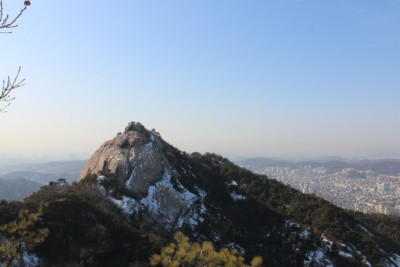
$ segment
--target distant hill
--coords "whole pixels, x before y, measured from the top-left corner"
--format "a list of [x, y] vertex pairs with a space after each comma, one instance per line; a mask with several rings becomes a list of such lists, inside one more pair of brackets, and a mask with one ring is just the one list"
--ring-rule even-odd
[[38, 190], [42, 185], [46, 185], [51, 181], [56, 181], [60, 178], [64, 178], [69, 183], [76, 181], [86, 161], [84, 160], [76, 160], [74, 161], [60, 161], [36, 164], [24, 164], [2, 167], [3, 173], [0, 177], [0, 199], [13, 200], [20, 200], [22, 199], [31, 193]]
[[24, 179], [44, 185], [48, 184], [51, 181], [55, 181], [59, 179], [60, 178], [64, 178], [70, 183], [76, 180], [76, 177], [80, 174], [78, 173], [43, 173], [39, 172], [19, 171], [15, 171], [17, 172], [13, 172], [0, 176], [0, 179], [6, 180], [23, 179]]
[[324, 167], [330, 172], [335, 172], [338, 170], [346, 168], [353, 168], [357, 170], [362, 170], [364, 171], [369, 170], [377, 174], [394, 175], [398, 175], [400, 172], [400, 160], [398, 159], [367, 160], [351, 160], [341, 159], [343, 160], [317, 161], [292, 161], [272, 159], [270, 158], [256, 157], [258, 158], [249, 158], [236, 161], [236, 163], [240, 165], [248, 168], [252, 170], [256, 170], [274, 166], [293, 168], [298, 168], [302, 166], [320, 167]]
[[4, 174], [19, 171], [31, 172], [50, 173], [79, 173], [82, 168], [86, 162], [86, 160], [73, 160], [71, 161], [56, 161], [44, 163], [31, 163], [3, 164], [0, 161], [1, 167], [1, 174], [4, 175]]
[[60, 178], [65, 178], [68, 182], [72, 182], [76, 180], [80, 173], [86, 161], [87, 160], [75, 160], [73, 161], [58, 161], [45, 163], [35, 164], [24, 164], [9, 166], [3, 166], [2, 171], [2, 175], [0, 175], [0, 179], [7, 179], [24, 178], [28, 180], [37, 182], [42, 184], [46, 184], [50, 181], [54, 181]]
[[394, 159], [392, 160], [376, 160], [363, 162], [360, 164], [360, 168], [364, 170], [370, 170], [376, 173], [380, 174], [395, 175], [399, 175], [400, 173], [400, 160]]
[[28, 195], [38, 190], [42, 185], [39, 183], [27, 180], [23, 178], [15, 178], [17, 179], [10, 180], [6, 180], [0, 179], [0, 199], [9, 200], [21, 200]]

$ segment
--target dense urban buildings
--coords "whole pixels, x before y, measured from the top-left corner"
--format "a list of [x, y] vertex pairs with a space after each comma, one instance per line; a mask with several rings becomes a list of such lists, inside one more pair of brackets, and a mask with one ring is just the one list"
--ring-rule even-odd
[[291, 167], [273, 166], [262, 168], [249, 165], [244, 167], [246, 167], [258, 173], [267, 175], [270, 179], [275, 179], [284, 183], [305, 193], [314, 194], [327, 200], [338, 206], [349, 209], [366, 213], [378, 213], [396, 215], [400, 215], [400, 175], [386, 175], [378, 174], [368, 170], [360, 170], [353, 168], [345, 168], [332, 172], [324, 167], [314, 167], [305, 165], [295, 168]]

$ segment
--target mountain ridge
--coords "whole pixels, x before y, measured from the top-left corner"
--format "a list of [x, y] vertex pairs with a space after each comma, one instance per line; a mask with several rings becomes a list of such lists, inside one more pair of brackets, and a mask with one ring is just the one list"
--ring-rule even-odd
[[[125, 132], [106, 142], [95, 153], [86, 165], [81, 175], [81, 180], [88, 170], [98, 177], [104, 173], [106, 167], [111, 167], [105, 173], [112, 173], [127, 186], [134, 182], [133, 191], [120, 195], [120, 200], [112, 198], [116, 205], [124, 209], [131, 216], [141, 213], [152, 214], [152, 223], [157, 225], [157, 221], [162, 221], [158, 225], [165, 229], [175, 229], [186, 228], [189, 234], [193, 235], [193, 231], [209, 238], [215, 242], [228, 238], [232, 234], [230, 242], [224, 241], [224, 245], [231, 243], [245, 251], [243, 244], [236, 243], [234, 236], [239, 236], [236, 224], [246, 225], [247, 234], [255, 230], [249, 230], [249, 225], [261, 232], [265, 231], [253, 223], [245, 222], [245, 218], [233, 214], [243, 210], [238, 206], [243, 205], [248, 210], [253, 210], [251, 206], [258, 206], [265, 201], [265, 194], [253, 185], [257, 180], [260, 188], [265, 187], [264, 181], [268, 181], [269, 185], [285, 192], [286, 198], [291, 198], [295, 191], [287, 188], [280, 184], [276, 184], [264, 176], [257, 176], [246, 170], [237, 167], [223, 157], [213, 154], [202, 155], [195, 153], [188, 155], [174, 148], [167, 143], [157, 134], [144, 128], [142, 124], [132, 122], [126, 127]], [[280, 228], [280, 233], [307, 243], [301, 236], [313, 237], [320, 236], [325, 240], [324, 231], [316, 230], [316, 236], [308, 227], [313, 224], [313, 218], [303, 218], [304, 214], [297, 214], [293, 209], [288, 199], [278, 199], [281, 196], [274, 196], [271, 202], [285, 203], [282, 207], [264, 206], [262, 211], [253, 211], [259, 218], [265, 218], [266, 214], [277, 219], [270, 226]], [[192, 197], [185, 201], [186, 206], [165, 205], [164, 209], [158, 206], [160, 200], [182, 190]], [[353, 225], [348, 231], [359, 234], [358, 228], [360, 224], [355, 222], [348, 213], [319, 199], [317, 203], [323, 203], [334, 213], [339, 214], [337, 220], [353, 221]], [[325, 263], [334, 262], [326, 253], [321, 253], [326, 247], [318, 240], [310, 241], [316, 249], [315, 253], [322, 255]], [[191, 216], [182, 219], [176, 214], [169, 220], [161, 220], [162, 216], [170, 216], [166, 210], [173, 211], [180, 209]], [[359, 258], [360, 262], [367, 263], [366, 257], [358, 255], [354, 247], [346, 251], [354, 259]], [[244, 233], [241, 238], [245, 240], [247, 250], [252, 250], [256, 253], [263, 253], [252, 246], [252, 242]], [[259, 238], [252, 240], [262, 246], [270, 246], [265, 239]], [[327, 221], [319, 225], [329, 229], [339, 227]], [[315, 199], [300, 194], [294, 201], [301, 199], [306, 200], [312, 203]], [[146, 177], [146, 164], [159, 171], [149, 173]], [[140, 193], [134, 189], [144, 181], [146, 185]], [[338, 232], [343, 238], [347, 230], [343, 225]], [[206, 224], [208, 229], [219, 229], [215, 232], [202, 231]], [[304, 263], [311, 252], [303, 251]], [[315, 211], [303, 210], [307, 214], [315, 214]], [[247, 214], [246, 218], [256, 219], [254, 215]], [[327, 165], [336, 166], [337, 162], [328, 162]], [[137, 171], [137, 166], [141, 166], [141, 177]], [[246, 177], [252, 177], [252, 179], [240, 177], [237, 173], [241, 173]], [[260, 224], [268, 225], [270, 220], [266, 220]], [[283, 242], [277, 236], [274, 242]], [[274, 249], [282, 254], [281, 248], [270, 248]], [[317, 262], [311, 257], [309, 264]], [[293, 232], [283, 234], [288, 228]], [[318, 209], [313, 203], [309, 208]], [[177, 197], [186, 200], [178, 192]], [[198, 202], [196, 208], [192, 208], [194, 202]], [[220, 175], [224, 177], [224, 181], [219, 180]], [[218, 222], [225, 222], [221, 228]], [[160, 171], [168, 176], [160, 176]], [[163, 210], [155, 218], [158, 210]], [[274, 235], [268, 231], [263, 234]], [[163, 191], [167, 187], [168, 195]], [[254, 189], [248, 190], [249, 184]], [[234, 233], [226, 232], [226, 228]], [[219, 237], [221, 231], [224, 237]], [[127, 163], [134, 167], [129, 168]], [[254, 198], [255, 193], [260, 195]], [[341, 249], [336, 252], [340, 255]], [[147, 190], [147, 195], [142, 193]], [[163, 184], [160, 188], [157, 184]], [[290, 252], [296, 254], [295, 250]], [[197, 160], [201, 162], [199, 166]], [[158, 198], [153, 196], [163, 196]]]
[[21, 200], [27, 196], [28, 195], [38, 190], [42, 185], [38, 183], [22, 178], [17, 178], [12, 180], [8, 180], [1, 178], [0, 179], [0, 199], [11, 201], [12, 200]]
[[[36, 164], [20, 164], [22, 165], [17, 164], [7, 167], [3, 166], [2, 173], [0, 176], [0, 199], [13, 200], [21, 200], [31, 193], [39, 189], [41, 186], [46, 185], [50, 182], [54, 182], [61, 178], [66, 180], [67, 182], [72, 183], [76, 181], [86, 161], [81, 161], [78, 160], [74, 161], [59, 161]], [[25, 182], [20, 182], [23, 178]]]

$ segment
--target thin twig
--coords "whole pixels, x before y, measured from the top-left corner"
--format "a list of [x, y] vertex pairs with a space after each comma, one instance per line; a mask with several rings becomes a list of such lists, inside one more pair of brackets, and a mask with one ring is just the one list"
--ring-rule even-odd
[[[15, 24], [16, 22], [21, 16], [28, 7], [28, 5], [26, 2], [24, 8], [20, 10], [19, 14], [10, 22], [8, 22], [9, 18], [9, 14], [8, 16], [7, 14], [3, 20], [3, 4], [1, 0], [0, 3], [0, 30], [3, 29], [9, 29], [14, 28], [19, 26], [16, 24]], [[10, 32], [1, 32], [4, 33], [12, 33]]]
[[4, 20], [3, 19], [3, 5], [2, 0], [0, 0], [0, 21]]
[[[10, 79], [10, 76], [8, 76], [7, 81], [7, 83], [4, 79], [3, 82], [2, 89], [0, 95], [0, 101], [6, 102], [10, 102], [11, 101], [15, 99], [15, 97], [11, 97], [10, 93], [14, 90], [24, 85], [25, 79], [18, 81], [21, 69], [21, 67], [19, 67], [17, 74], [13, 80]], [[0, 108], [0, 112], [4, 112], [6, 108], [11, 104], [9, 103], [5, 106], [6, 107]]]
[[[15, 97], [11, 97], [10, 93], [14, 90], [24, 85], [25, 79], [18, 81], [20, 72], [22, 67], [19, 67], [17, 74], [13, 80], [10, 79], [10, 76], [8, 76], [7, 81], [3, 80], [2, 88], [0, 94], [0, 101], [5, 102], [9, 102], [16, 98]], [[3, 0], [0, 0], [0, 33], [11, 33], [11, 31], [6, 32], [2, 32], [1, 30], [14, 28], [19, 26], [16, 23], [18, 19], [19, 19], [30, 4], [29, 0], [24, 0], [24, 8], [20, 10], [20, 11], [14, 18], [11, 22], [8, 22], [10, 18], [9, 14], [4, 15]], [[0, 106], [0, 112], [5, 112], [5, 109], [12, 103], [7, 103], [2, 109]]]

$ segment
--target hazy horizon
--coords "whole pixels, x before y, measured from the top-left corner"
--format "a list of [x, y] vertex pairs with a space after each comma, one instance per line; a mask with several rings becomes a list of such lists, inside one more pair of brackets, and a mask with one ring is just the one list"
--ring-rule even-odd
[[[230, 158], [259, 156], [286, 158], [317, 157], [322, 155], [352, 158], [367, 158], [400, 154], [400, 107], [398, 103], [400, 96], [400, 27], [400, 2], [395, 0], [383, 1], [232, 1], [170, 1], [166, 2], [125, 0], [117, 3], [72, 0], [67, 3], [34, 1], [11, 34], [0, 35], [2, 46], [1, 52], [0, 79], [14, 76], [21, 65], [21, 76], [26, 79], [26, 85], [14, 92], [15, 99], [5, 113], [0, 113], [1, 136], [0, 141], [0, 153], [24, 157], [66, 159], [87, 159], [103, 142], [112, 138], [131, 121], [138, 121], [150, 129], [155, 128], [167, 142], [184, 151], [214, 152]], [[23, 1], [5, 1], [4, 12], [14, 14], [22, 8]]]
[[[297, 161], [314, 161], [318, 162], [333, 161], [371, 160], [400, 160], [400, 153], [386, 153], [367, 155], [348, 156], [338, 155], [269, 155], [239, 154], [237, 155], [221, 154], [214, 151], [205, 151], [200, 153], [206, 153], [206, 152], [219, 154], [233, 161], [238, 161], [246, 159], [258, 158], [262, 158], [278, 160]], [[61, 161], [87, 161], [94, 152], [88, 153], [53, 154], [48, 154], [10, 153], [0, 153], [0, 166], [27, 164], [37, 164]], [[184, 151], [190, 153], [200, 151]]]

